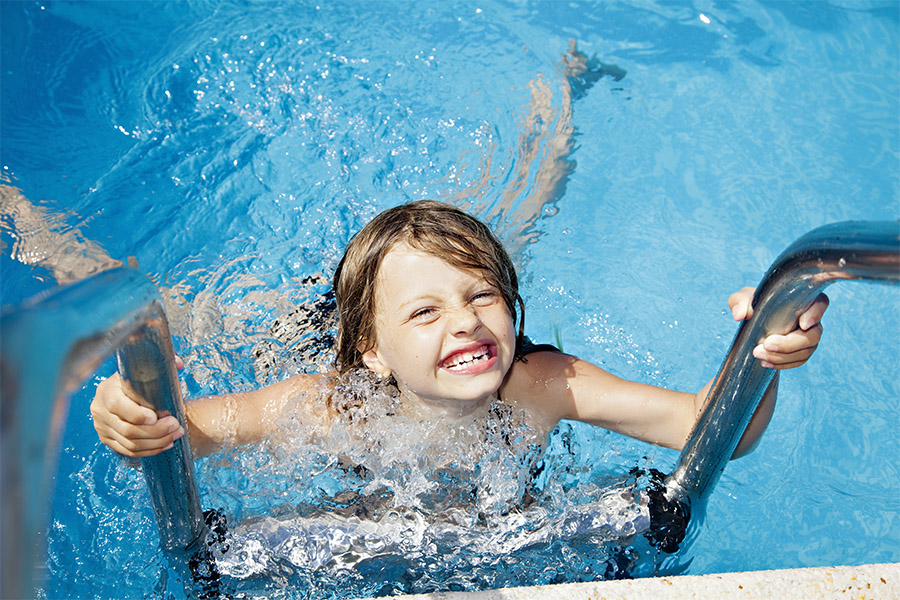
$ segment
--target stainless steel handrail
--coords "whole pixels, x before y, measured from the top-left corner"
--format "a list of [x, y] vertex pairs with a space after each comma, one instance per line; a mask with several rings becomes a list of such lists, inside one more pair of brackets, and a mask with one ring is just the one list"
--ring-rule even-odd
[[[147, 399], [159, 398], [156, 410], [167, 410], [184, 422], [171, 342], [157, 289], [147, 278], [129, 269], [115, 269], [53, 293], [2, 317], [3, 336], [0, 340], [0, 368], [2, 383], [3, 572], [2, 597], [22, 595], [22, 590], [31, 590], [33, 566], [42, 560], [46, 507], [49, 499], [47, 474], [54, 472], [67, 403], [66, 395], [118, 347], [119, 370], [138, 394]], [[840, 279], [895, 282], [900, 279], [900, 223], [845, 222], [821, 227], [800, 238], [775, 261], [754, 294], [754, 317], [742, 323], [710, 391], [703, 410], [676, 467], [665, 483], [665, 498], [689, 526], [696, 525], [702, 505], [724, 469], [774, 373], [752, 357], [752, 349], [769, 334], [792, 331], [797, 320], [824, 287]], [[188, 441], [185, 436], [169, 451], [142, 461], [164, 547], [171, 549], [190, 546], [205, 532]], [[674, 532], [679, 541], [685, 534]]]
[[[124, 380], [157, 411], [167, 411], [184, 424], [181, 395], [174, 363], [174, 354], [159, 292], [148, 278], [129, 268], [108, 271], [36, 298], [0, 316], [0, 372], [2, 376], [1, 426], [2, 432], [2, 583], [0, 589], [2, 597], [29, 597], [40, 582], [45, 549], [46, 522], [58, 459], [59, 446], [69, 402], [68, 396], [118, 348], [118, 366]], [[206, 533], [188, 438], [184, 435], [169, 451], [141, 460], [163, 547], [170, 550], [188, 547]]]
[[851, 280], [896, 283], [900, 278], [900, 222], [853, 222], [832, 223], [815, 229], [798, 239], [777, 258], [757, 288], [752, 302], [753, 316], [742, 323], [709, 392], [703, 409], [674, 470], [666, 482], [666, 496], [670, 503], [681, 504], [695, 526], [702, 512], [703, 503], [722, 473], [775, 373], [773, 369], [763, 367], [752, 355], [753, 348], [769, 335], [787, 333], [796, 328], [799, 315], [806, 311], [824, 287], [836, 281]]

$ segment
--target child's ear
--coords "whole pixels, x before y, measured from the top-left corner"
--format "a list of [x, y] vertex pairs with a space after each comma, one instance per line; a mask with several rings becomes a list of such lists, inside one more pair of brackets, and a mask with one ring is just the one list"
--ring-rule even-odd
[[382, 362], [376, 346], [371, 346], [368, 350], [362, 351], [363, 348], [369, 345], [367, 344], [361, 343], [357, 345], [357, 349], [361, 351], [362, 355], [362, 359], [367, 368], [383, 379], [391, 376], [391, 369]]

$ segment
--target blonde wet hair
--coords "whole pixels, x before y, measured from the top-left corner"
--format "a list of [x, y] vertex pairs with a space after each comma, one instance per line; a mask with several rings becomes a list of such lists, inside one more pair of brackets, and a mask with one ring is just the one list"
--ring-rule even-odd
[[500, 291], [514, 324], [518, 321], [517, 356], [524, 337], [524, 304], [518, 292], [518, 281], [514, 266], [502, 244], [482, 222], [453, 206], [439, 202], [425, 200], [397, 206], [380, 213], [352, 238], [335, 272], [333, 285], [338, 311], [338, 332], [336, 348], [336, 367], [340, 373], [365, 366], [361, 356], [375, 344], [376, 279], [382, 260], [397, 243], [404, 243], [415, 249], [439, 258], [457, 268], [476, 272]]

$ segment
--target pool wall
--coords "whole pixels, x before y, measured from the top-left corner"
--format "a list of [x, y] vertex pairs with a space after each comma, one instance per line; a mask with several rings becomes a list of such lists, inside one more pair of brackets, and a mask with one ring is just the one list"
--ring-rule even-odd
[[479, 592], [466, 592], [414, 595], [395, 597], [400, 600], [655, 600], [662, 598], [673, 600], [702, 598], [760, 600], [770, 600], [774, 598], [802, 598], [806, 600], [830, 600], [836, 598], [846, 598], [856, 600], [893, 600], [900, 597], [900, 563], [862, 565], [854, 567], [825, 567], [667, 577], [502, 589]]

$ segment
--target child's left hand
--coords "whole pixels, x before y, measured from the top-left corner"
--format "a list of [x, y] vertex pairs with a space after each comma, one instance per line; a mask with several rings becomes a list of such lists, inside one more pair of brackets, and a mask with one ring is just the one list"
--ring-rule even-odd
[[[785, 335], [770, 335], [759, 345], [754, 348], [753, 355], [760, 360], [763, 367], [778, 369], [788, 369], [800, 366], [806, 362], [815, 350], [821, 338], [823, 329], [820, 321], [829, 303], [828, 297], [821, 293], [807, 311], [799, 316], [799, 328]], [[751, 302], [753, 297], [754, 288], [747, 286], [729, 297], [729, 306], [736, 321], [746, 320], [752, 316]]]

